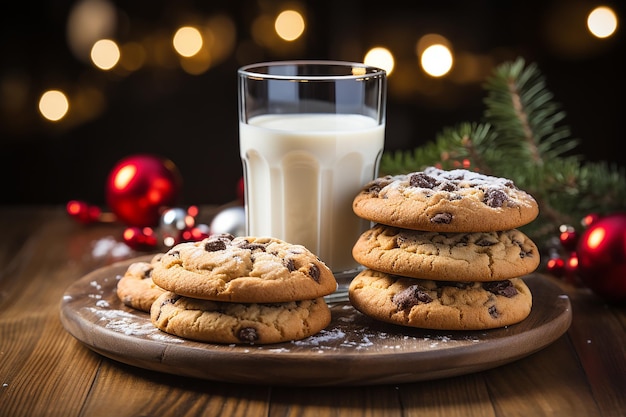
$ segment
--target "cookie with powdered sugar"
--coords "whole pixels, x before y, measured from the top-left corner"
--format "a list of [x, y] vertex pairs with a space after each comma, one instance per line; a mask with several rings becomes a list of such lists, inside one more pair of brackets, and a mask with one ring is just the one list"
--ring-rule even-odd
[[234, 236], [227, 234], [218, 234], [197, 242], [184, 242], [173, 247], [163, 255], [160, 261], [154, 267], [152, 278], [157, 285], [179, 295], [207, 300], [243, 303], [277, 303], [319, 298], [333, 293], [337, 288], [337, 281], [328, 266], [304, 246], [289, 243], [273, 237]]
[[353, 212], [360, 217], [378, 223], [409, 229], [438, 232], [478, 232], [508, 230], [520, 227], [533, 221], [538, 216], [538, 204], [531, 195], [515, 186], [514, 182], [509, 179], [486, 175], [463, 169], [457, 169], [448, 171], [430, 167], [422, 171], [401, 175], [380, 177], [366, 184], [353, 200]]

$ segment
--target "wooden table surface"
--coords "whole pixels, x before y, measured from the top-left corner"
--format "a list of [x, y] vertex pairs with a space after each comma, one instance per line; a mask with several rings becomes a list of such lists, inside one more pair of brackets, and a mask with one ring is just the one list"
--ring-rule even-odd
[[[0, 416], [178, 416], [309, 416], [313, 417], [334, 416], [534, 416], [626, 416], [626, 308], [607, 305], [588, 290], [559, 284], [570, 298], [572, 306], [572, 324], [566, 333], [544, 349], [511, 363], [481, 372], [435, 380], [386, 385], [335, 387], [304, 387], [225, 383], [166, 374], [127, 365], [104, 357], [87, 348], [64, 329], [59, 318], [61, 300], [67, 287], [90, 272], [124, 259], [138, 256], [143, 253], [123, 251], [120, 255], [100, 250], [104, 243], [117, 243], [123, 227], [117, 223], [83, 226], [68, 218], [64, 207], [0, 207], [0, 407]], [[211, 215], [211, 209], [200, 214]]]

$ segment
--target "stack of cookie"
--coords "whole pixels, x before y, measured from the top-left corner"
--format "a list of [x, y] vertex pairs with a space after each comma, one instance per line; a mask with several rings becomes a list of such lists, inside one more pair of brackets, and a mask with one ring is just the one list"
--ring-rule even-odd
[[516, 187], [511, 180], [485, 175], [462, 169], [446, 171], [430, 167], [423, 171], [404, 175], [380, 177], [369, 183], [354, 199], [353, 210], [360, 217], [376, 223], [371, 229], [363, 233], [353, 247], [353, 257], [366, 268], [350, 282], [349, 295], [352, 305], [362, 313], [376, 319], [404, 326], [444, 330], [477, 330], [501, 327], [518, 323], [531, 314], [532, 294], [521, 277], [534, 271], [539, 266], [540, 256], [536, 244], [517, 228], [533, 221], [538, 214], [538, 205], [532, 196]]
[[151, 302], [150, 313], [152, 323], [162, 331], [185, 338], [206, 342], [229, 343], [267, 344], [302, 339], [320, 331], [330, 324], [331, 317], [330, 310], [323, 297], [335, 291], [338, 285], [330, 269], [305, 247], [289, 243], [273, 238], [237, 237], [227, 234], [219, 234], [197, 242], [186, 242], [174, 246], [151, 265], [151, 280], [164, 292]]

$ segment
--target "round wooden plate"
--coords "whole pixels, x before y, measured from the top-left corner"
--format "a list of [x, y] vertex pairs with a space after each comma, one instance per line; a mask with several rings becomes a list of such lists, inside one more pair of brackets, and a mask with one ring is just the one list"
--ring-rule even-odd
[[571, 322], [570, 300], [556, 285], [541, 275], [530, 275], [523, 278], [533, 293], [533, 307], [529, 317], [519, 324], [486, 331], [436, 331], [402, 327], [375, 321], [359, 313], [346, 300], [329, 302], [333, 317], [331, 324], [320, 333], [304, 340], [268, 345], [225, 345], [196, 342], [167, 334], [153, 327], [148, 314], [126, 307], [117, 297], [115, 289], [119, 279], [130, 263], [151, 258], [142, 256], [93, 271], [71, 285], [63, 296], [60, 314], [62, 324], [70, 334], [89, 348], [108, 358], [137, 367], [173, 374], [227, 382], [273, 385], [330, 386], [393, 384], [455, 376], [493, 368], [525, 357], [549, 345], [566, 332]]

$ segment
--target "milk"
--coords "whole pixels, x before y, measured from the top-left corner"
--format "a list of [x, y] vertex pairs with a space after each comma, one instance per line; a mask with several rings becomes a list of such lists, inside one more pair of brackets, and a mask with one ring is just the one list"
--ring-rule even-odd
[[374, 119], [359, 115], [321, 114], [279, 114], [254, 117], [248, 120], [248, 124], [240, 123], [240, 152], [244, 167], [246, 195], [247, 233], [253, 236], [271, 236], [292, 243], [303, 245], [313, 252], [335, 272], [351, 270], [358, 267], [351, 254], [352, 248], [361, 233], [370, 227], [370, 223], [357, 217], [352, 210], [352, 201], [365, 183], [376, 177], [379, 163], [384, 144], [384, 125], [378, 125]]

